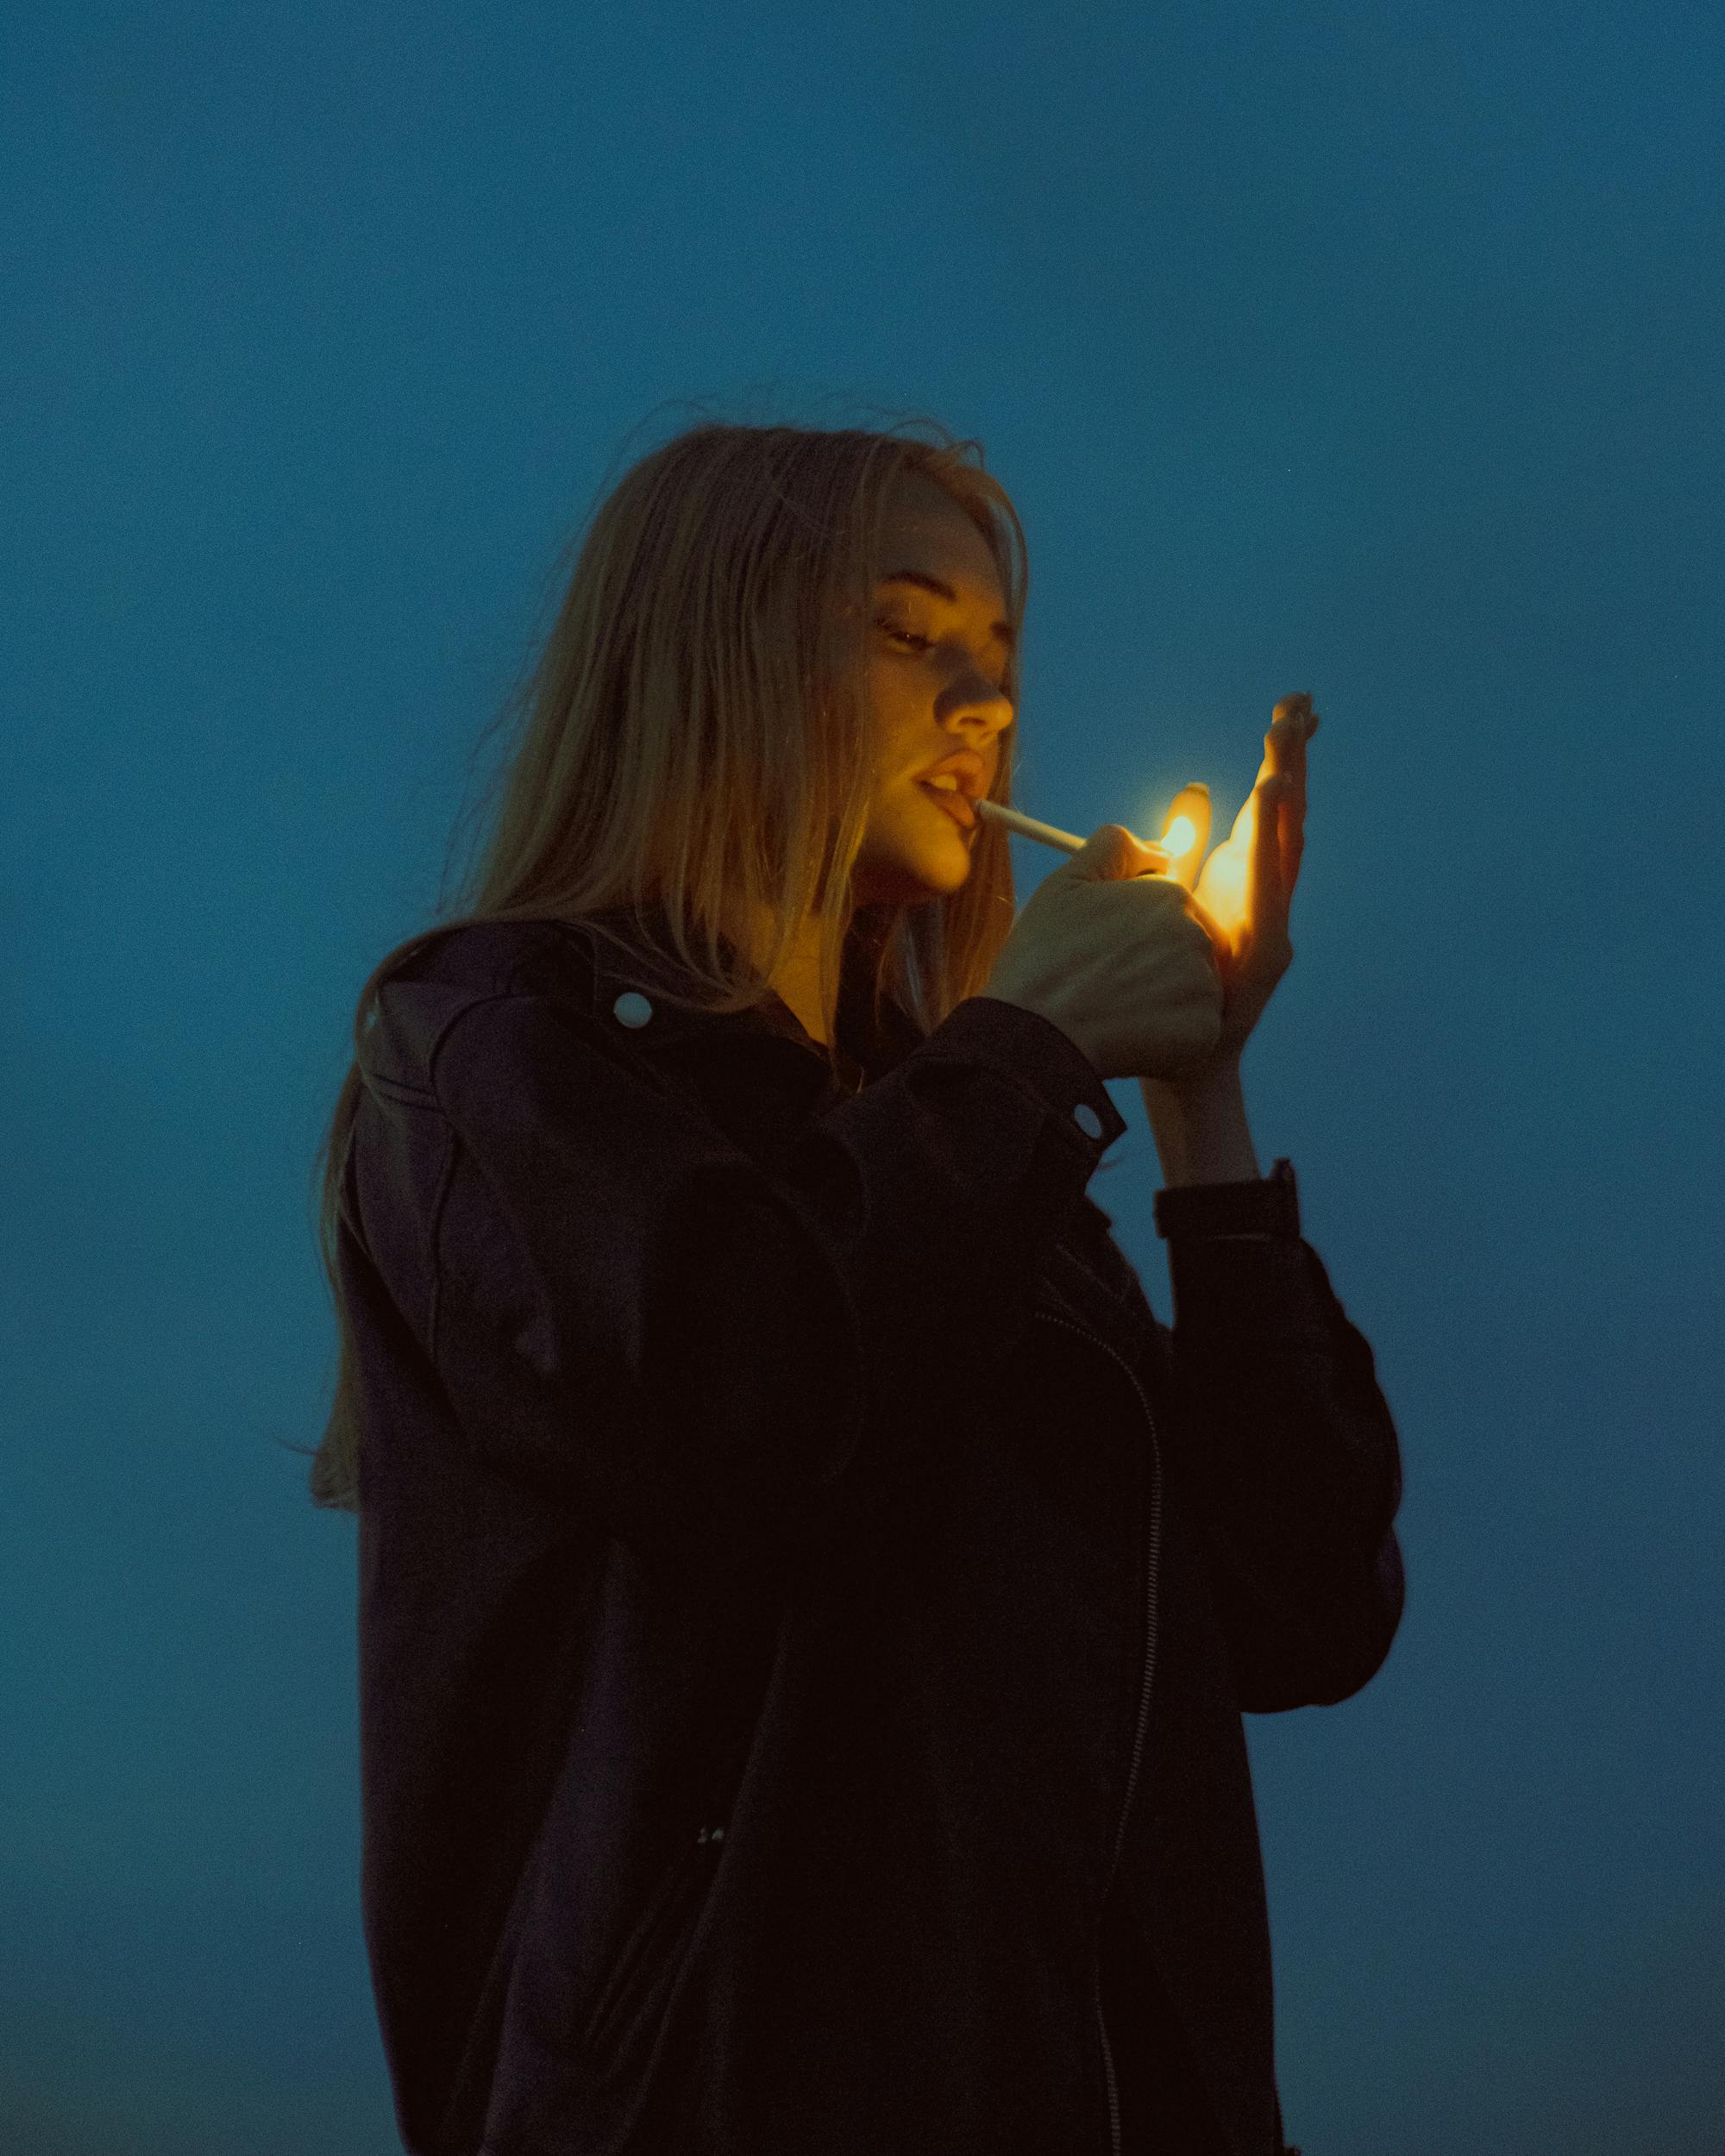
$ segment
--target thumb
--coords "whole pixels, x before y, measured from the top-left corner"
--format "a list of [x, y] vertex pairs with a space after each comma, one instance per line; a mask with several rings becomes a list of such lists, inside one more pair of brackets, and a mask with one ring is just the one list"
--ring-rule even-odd
[[1069, 876], [1081, 880], [1124, 880], [1161, 866], [1164, 856], [1142, 844], [1127, 829], [1117, 824], [1105, 824], [1090, 835], [1081, 849], [1071, 856], [1064, 869]]

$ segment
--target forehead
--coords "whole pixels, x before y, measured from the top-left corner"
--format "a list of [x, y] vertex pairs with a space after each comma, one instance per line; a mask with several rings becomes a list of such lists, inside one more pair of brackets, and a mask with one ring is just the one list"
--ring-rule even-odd
[[902, 473], [888, 501], [882, 530], [883, 557], [878, 573], [883, 575], [899, 569], [913, 569], [941, 579], [1005, 611], [1005, 595], [989, 544], [967, 514], [944, 488], [920, 473]]

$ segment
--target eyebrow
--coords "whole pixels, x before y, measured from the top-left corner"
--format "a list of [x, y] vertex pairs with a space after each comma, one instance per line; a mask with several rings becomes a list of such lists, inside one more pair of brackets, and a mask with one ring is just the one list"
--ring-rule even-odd
[[[928, 574], [911, 569], [901, 569], [881, 578], [881, 584], [905, 583], [925, 589], [954, 605], [958, 604], [957, 593], [950, 585]], [[1015, 649], [1015, 639], [1009, 624], [1004, 621], [998, 621], [991, 625], [991, 634], [1011, 649]]]

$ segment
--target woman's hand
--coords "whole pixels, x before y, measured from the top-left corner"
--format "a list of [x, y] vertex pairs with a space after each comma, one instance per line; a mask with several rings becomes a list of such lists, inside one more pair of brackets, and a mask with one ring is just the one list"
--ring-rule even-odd
[[1191, 893], [1191, 909], [1212, 938], [1225, 991], [1221, 1038], [1206, 1069], [1181, 1082], [1186, 1087], [1239, 1059], [1241, 1050], [1293, 956], [1289, 914], [1302, 856], [1307, 776], [1306, 746], [1320, 724], [1308, 693], [1285, 696], [1275, 707], [1258, 779], [1226, 842], [1204, 860], [1211, 822], [1208, 790], [1200, 786], [1182, 790], [1169, 815], [1188, 815], [1198, 830], [1196, 840], [1168, 872]]

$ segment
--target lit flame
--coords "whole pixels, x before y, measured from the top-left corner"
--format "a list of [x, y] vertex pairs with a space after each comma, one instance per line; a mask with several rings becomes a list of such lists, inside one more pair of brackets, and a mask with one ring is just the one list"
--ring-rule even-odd
[[1182, 881], [1191, 875], [1194, 894], [1217, 927], [1233, 938], [1246, 921], [1250, 910], [1250, 872], [1256, 824], [1256, 792], [1245, 803], [1226, 840], [1213, 847], [1199, 868], [1198, 856], [1206, 838], [1205, 824], [1182, 812], [1170, 815], [1159, 844], [1168, 856], [1168, 873]]
[[1190, 818], [1182, 814], [1172, 820], [1158, 843], [1173, 859], [1177, 859], [1191, 849], [1197, 838], [1196, 828]]

